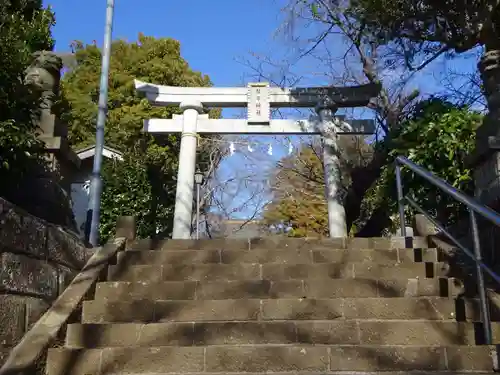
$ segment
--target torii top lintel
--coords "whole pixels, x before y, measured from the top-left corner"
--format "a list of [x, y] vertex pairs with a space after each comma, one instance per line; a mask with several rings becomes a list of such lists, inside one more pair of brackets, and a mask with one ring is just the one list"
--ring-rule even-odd
[[[181, 87], [157, 85], [135, 80], [136, 90], [144, 94], [151, 103], [158, 106], [177, 106], [184, 102], [195, 100], [208, 107], [217, 108], [240, 108], [248, 106], [248, 87]], [[339, 107], [359, 107], [366, 106], [372, 98], [376, 97], [380, 91], [380, 85], [374, 84], [367, 84], [358, 86], [336, 87], [284, 88], [269, 87], [269, 106], [276, 108], [284, 107], [313, 108], [326, 96]]]

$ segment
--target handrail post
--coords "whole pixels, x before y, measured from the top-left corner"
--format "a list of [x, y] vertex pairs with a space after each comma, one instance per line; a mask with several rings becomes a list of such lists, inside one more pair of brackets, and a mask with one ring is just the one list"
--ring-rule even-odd
[[491, 345], [492, 343], [491, 323], [490, 318], [489, 309], [483, 271], [480, 265], [482, 259], [479, 234], [475, 212], [470, 207], [468, 208], [473, 239], [476, 270], [481, 308], [481, 314], [483, 325], [485, 340], [487, 345]]
[[397, 189], [398, 203], [400, 220], [401, 232], [401, 237], [406, 237], [405, 213], [404, 210], [404, 203], [403, 188], [401, 174], [401, 167], [400, 163], [396, 160], [395, 163], [396, 185]]

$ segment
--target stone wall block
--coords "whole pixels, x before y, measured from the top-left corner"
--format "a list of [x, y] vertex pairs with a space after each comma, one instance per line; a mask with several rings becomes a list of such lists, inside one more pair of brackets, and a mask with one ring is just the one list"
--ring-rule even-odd
[[26, 320], [25, 318], [26, 331], [30, 329], [41, 317], [47, 310], [50, 306], [50, 303], [38, 298], [25, 297], [24, 299], [26, 306]]
[[88, 255], [85, 249], [86, 249], [78, 240], [57, 227], [53, 226], [49, 226], [47, 229], [47, 251], [48, 257], [51, 261], [60, 263], [75, 269], [81, 269], [85, 264], [88, 259]]
[[58, 289], [58, 278], [59, 271], [57, 267], [47, 262], [31, 258], [21, 255], [9, 253], [2, 253], [2, 260], [1, 282], [3, 286], [11, 290], [21, 293], [30, 293], [39, 294], [48, 299], [52, 299], [57, 297]]
[[25, 239], [25, 246], [24, 248], [28, 253], [40, 256], [45, 258], [47, 256], [46, 245], [46, 228], [43, 223], [30, 216], [25, 216], [23, 222], [23, 236]]
[[26, 252], [42, 259], [46, 257], [46, 247], [45, 228], [41, 222], [29, 216], [22, 216], [13, 209], [4, 210], [7, 208], [4, 204], [3, 209], [0, 214], [0, 244], [4, 250], [11, 251]]
[[26, 324], [26, 305], [24, 300], [22, 297], [6, 295], [0, 295], [0, 347], [5, 348], [10, 348], [16, 345], [23, 336], [25, 332]]
[[28, 213], [0, 197], [0, 291], [6, 294], [0, 294], [0, 366], [4, 363], [6, 357], [13, 347], [17, 345], [26, 332], [37, 322], [50, 306], [51, 302], [65, 289], [92, 254], [75, 235]]

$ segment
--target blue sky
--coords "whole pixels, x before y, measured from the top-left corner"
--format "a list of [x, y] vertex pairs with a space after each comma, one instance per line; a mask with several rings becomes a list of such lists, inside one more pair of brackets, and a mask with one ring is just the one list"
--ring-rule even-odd
[[[238, 62], [244, 59], [251, 59], [250, 52], [256, 52], [261, 55], [286, 56], [291, 48], [281, 41], [272, 40], [273, 34], [281, 24], [283, 15], [280, 11], [287, 0], [219, 0], [213, 1], [191, 0], [178, 1], [168, 0], [146, 0], [142, 2], [123, 0], [115, 0], [115, 17], [113, 37], [134, 41], [140, 32], [150, 36], [163, 37], [171, 37], [181, 42], [182, 54], [192, 67], [210, 76], [215, 85], [220, 86], [242, 85], [249, 80], [252, 70]], [[45, 0], [44, 2], [51, 5], [56, 14], [57, 23], [53, 31], [57, 51], [69, 51], [69, 45], [74, 39], [89, 43], [95, 41], [101, 46], [103, 38], [106, 0]], [[315, 78], [313, 83], [310, 76], [303, 84], [324, 84], [328, 83], [317, 75], [312, 74], [317, 65], [311, 60], [305, 60], [298, 69], [302, 74], [305, 68]], [[424, 91], [436, 91], [440, 89], [433, 80], [428, 77], [420, 79], [417, 85]], [[458, 60], [452, 63], [460, 68], [471, 63]], [[433, 69], [427, 69], [426, 76], [433, 75]], [[440, 69], [439, 62], [433, 68]]]
[[[192, 68], [210, 76], [216, 86], [239, 86], [247, 83], [253, 73], [251, 69], [237, 61], [252, 59], [249, 53], [256, 52], [263, 56], [284, 57], [295, 52], [282, 40], [273, 40], [273, 34], [281, 24], [283, 14], [279, 11], [287, 0], [217, 0], [213, 1], [191, 0], [178, 1], [168, 0], [146, 0], [141, 2], [126, 0], [116, 0], [113, 38], [134, 41], [140, 31], [148, 36], [163, 37], [171, 37], [181, 42], [182, 54]], [[106, 0], [49, 0], [44, 2], [51, 5], [56, 14], [57, 23], [53, 31], [56, 42], [56, 51], [67, 52], [73, 40], [102, 45], [106, 4]], [[426, 93], [438, 92], [442, 89], [434, 76], [443, 69], [442, 62], [437, 62], [414, 82], [416, 86]], [[301, 85], [312, 84], [321, 85], [329, 83], [315, 71], [321, 68], [312, 60], [305, 60], [296, 70], [308, 77]], [[244, 161], [236, 156], [225, 161], [223, 171], [228, 174]], [[454, 67], [461, 71], [471, 69], [471, 62], [461, 59], [453, 62]], [[281, 156], [288, 146], [279, 147], [274, 146], [274, 158]], [[225, 116], [235, 115], [233, 111], [224, 111]], [[342, 53], [342, 46], [339, 45], [338, 53]], [[261, 148], [267, 149], [267, 145], [262, 143]], [[366, 114], [357, 112], [364, 118]]]
[[[213, 1], [191, 0], [178, 1], [168, 0], [146, 0], [141, 2], [126, 0], [116, 0], [113, 38], [121, 38], [133, 41], [141, 31], [148, 36], [171, 37], [181, 42], [183, 56], [193, 68], [209, 75], [215, 84], [221, 86], [241, 85], [244, 78], [244, 67], [234, 60], [239, 56], [247, 56], [251, 50], [260, 50], [265, 46], [274, 30], [278, 25], [279, 5], [273, 0], [219, 0]], [[74, 39], [89, 43], [95, 40], [101, 46], [103, 38], [106, 0], [50, 0], [45, 2], [51, 5], [56, 14], [57, 24], [54, 30], [57, 51], [68, 51], [70, 44]]]
[[[236, 60], [247, 59], [250, 52], [264, 49], [275, 29], [279, 24], [280, 5], [272, 0], [253, 0], [247, 1], [219, 0], [211, 2], [196, 0], [175, 1], [161, 0], [149, 0], [142, 2], [123, 0], [115, 0], [115, 9], [113, 39], [135, 40], [140, 32], [148, 36], [163, 37], [171, 37], [181, 42], [182, 54], [192, 68], [210, 76], [216, 86], [241, 86], [248, 80], [245, 74], [249, 70]], [[106, 0], [69, 1], [65, 0], [50, 0], [45, 3], [51, 5], [56, 14], [56, 24], [53, 33], [56, 43], [56, 51], [65, 52], [70, 50], [69, 46], [74, 39], [89, 43], [96, 41], [98, 45], [102, 45], [106, 5]], [[239, 164], [238, 155], [225, 162], [221, 169], [221, 178], [230, 178], [234, 169], [234, 163]], [[244, 192], [240, 191], [236, 199], [227, 198], [228, 204], [238, 209], [240, 200], [244, 200]], [[235, 215], [247, 216], [250, 209]], [[234, 115], [234, 111], [225, 111], [225, 115]]]

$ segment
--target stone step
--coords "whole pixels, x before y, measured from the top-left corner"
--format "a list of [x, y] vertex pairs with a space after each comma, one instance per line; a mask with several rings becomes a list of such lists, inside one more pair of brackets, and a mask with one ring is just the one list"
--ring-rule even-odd
[[[414, 321], [396, 320], [392, 321], [366, 320], [292, 321], [257, 322], [253, 321], [237, 322], [201, 322], [136, 324], [132, 323], [116, 324], [69, 324], [67, 332], [66, 343], [67, 347], [84, 348], [125, 346], [170, 346], [290, 344], [333, 345], [418, 345], [426, 346], [457, 345], [480, 345], [484, 343], [480, 324], [446, 321]], [[500, 324], [496, 323], [492, 325], [494, 343], [500, 343]]]
[[129, 251], [118, 253], [119, 264], [128, 265], [161, 264], [210, 264], [265, 263], [305, 264], [310, 263], [344, 263], [361, 262], [382, 263], [386, 264], [402, 262], [438, 262], [438, 249], [392, 249], [388, 250], [366, 249], [337, 249], [319, 250], [307, 248], [292, 249], [275, 249], [233, 250], [199, 250], [145, 251]]
[[365, 238], [332, 238], [321, 239], [307, 238], [269, 238], [233, 239], [215, 239], [193, 240], [174, 240], [170, 239], [164, 240], [140, 239], [128, 244], [127, 250], [241, 250], [266, 249], [286, 248], [287, 249], [300, 249], [300, 248], [324, 250], [339, 249], [388, 249], [411, 248], [429, 248], [426, 237], [397, 237]]
[[[223, 321], [248, 321], [300, 320], [363, 319], [403, 320], [423, 320], [481, 321], [479, 301], [469, 299], [454, 299], [436, 297], [428, 298], [402, 298], [377, 298], [297, 299], [270, 299], [182, 300], [158, 301], [146, 300], [103, 302], [102, 300], [84, 301], [82, 319], [84, 323], [139, 322], [180, 322]], [[491, 316], [493, 320], [499, 320], [497, 309]]]
[[398, 263], [394, 264], [362, 263], [333, 263], [311, 264], [297, 264], [291, 265], [276, 263], [268, 263], [264, 264], [201, 264], [179, 265], [147, 265], [129, 266], [117, 265], [109, 267], [108, 279], [116, 281], [142, 281], [146, 282], [169, 281], [204, 281], [227, 280], [263, 280], [325, 279], [354, 278], [400, 278], [405, 279], [418, 277], [429, 278], [448, 275], [447, 266], [443, 263]]
[[167, 347], [138, 347], [91, 349], [75, 349], [61, 348], [49, 349], [47, 361], [47, 375], [61, 375], [134, 374], [201, 373], [205, 374], [260, 373], [319, 373], [324, 374], [348, 371], [372, 372], [377, 371], [409, 371], [414, 370], [433, 371], [465, 371], [486, 372], [494, 370], [495, 347], [448, 346], [444, 347], [414, 346], [309, 346], [294, 345], [288, 346], [267, 345], [247, 346]]
[[459, 281], [452, 278], [412, 279], [370, 279], [356, 278], [354, 279], [339, 279], [326, 283], [322, 280], [297, 280], [281, 281], [259, 280], [224, 281], [201, 282], [195, 281], [134, 282], [101, 282], [96, 285], [95, 300], [135, 300], [140, 299], [163, 300], [184, 300], [197, 299], [202, 300], [262, 298], [299, 298], [303, 297], [314, 298], [364, 297], [380, 297], [431, 296], [452, 297], [461, 294], [463, 290]]
[[358, 278], [354, 279], [337, 279], [333, 282], [327, 284], [322, 280], [298, 280], [280, 281], [258, 280], [218, 281], [204, 282], [192, 281], [136, 282], [102, 282], [97, 284], [95, 296], [95, 300], [122, 300], [126, 298], [130, 300], [144, 299], [159, 300], [222, 299], [273, 298], [320, 298], [369, 297], [409, 297], [430, 296], [453, 297], [464, 293], [460, 281], [452, 278], [412, 279], [380, 279], [378, 280]]

